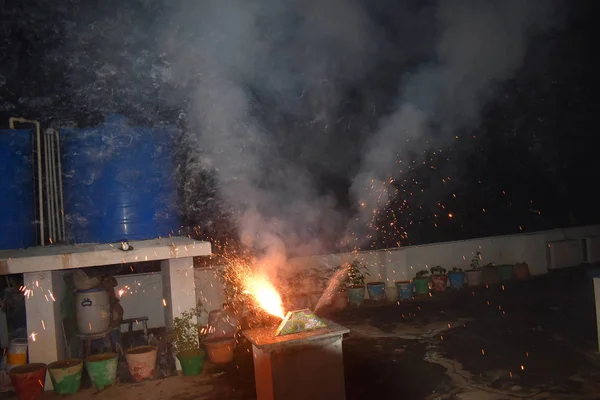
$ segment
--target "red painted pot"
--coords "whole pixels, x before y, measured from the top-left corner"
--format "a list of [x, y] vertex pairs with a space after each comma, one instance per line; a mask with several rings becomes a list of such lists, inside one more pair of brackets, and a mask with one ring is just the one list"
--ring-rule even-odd
[[40, 363], [24, 364], [14, 368], [10, 371], [11, 382], [19, 400], [36, 400], [42, 397], [44, 393], [46, 374], [46, 364]]
[[139, 382], [145, 379], [153, 379], [155, 372], [155, 368], [157, 356], [157, 346], [139, 346], [129, 349], [126, 353], [126, 358], [131, 376], [135, 382]]
[[442, 292], [446, 290], [447, 284], [447, 279], [448, 279], [447, 275], [433, 275], [431, 278], [432, 286], [434, 291], [437, 292]]

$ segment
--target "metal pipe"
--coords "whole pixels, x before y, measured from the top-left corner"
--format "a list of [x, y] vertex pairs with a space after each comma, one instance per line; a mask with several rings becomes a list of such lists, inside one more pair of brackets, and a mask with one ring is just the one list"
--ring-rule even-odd
[[58, 201], [59, 202], [58, 188], [57, 179], [57, 168], [56, 164], [57, 154], [55, 146], [55, 135], [51, 132], [50, 140], [52, 145], [50, 150], [52, 162], [51, 177], [53, 192], [52, 202], [53, 208], [53, 215], [55, 227], [55, 233], [54, 235], [55, 241], [60, 240], [59, 225], [59, 215], [60, 213]]
[[41, 138], [40, 125], [39, 121], [32, 120], [28, 120], [23, 118], [15, 117], [9, 117], [9, 125], [10, 129], [15, 129], [15, 123], [25, 123], [34, 124], [36, 127], [37, 155], [38, 163], [37, 161], [38, 181], [38, 203], [40, 226], [40, 245], [45, 245], [44, 234], [44, 215], [43, 204], [42, 181], [41, 142]]
[[59, 132], [57, 129], [55, 132], [56, 143], [57, 165], [58, 183], [59, 205], [59, 209], [60, 233], [61, 231], [60, 239], [65, 242], [66, 239], [65, 221], [64, 208], [64, 196], [63, 191], [62, 172], [62, 168], [60, 146], [60, 137]]
[[48, 147], [45, 152], [46, 155], [49, 160], [50, 169], [46, 178], [46, 183], [50, 188], [50, 195], [47, 201], [50, 205], [50, 209], [51, 211], [48, 219], [49, 219], [51, 228], [50, 231], [50, 243], [56, 242], [57, 231], [57, 225], [55, 209], [56, 196], [56, 192], [55, 183], [53, 177], [53, 173], [55, 169], [54, 163], [53, 140], [52, 136], [46, 135], [48, 138]]
[[[49, 222], [49, 228], [48, 236], [52, 239], [53, 222], [51, 217], [52, 213], [51, 202], [49, 201], [51, 198], [51, 186], [48, 180], [46, 180], [46, 186], [45, 184], [46, 192], [46, 206], [47, 214]], [[48, 155], [48, 151], [50, 144], [50, 137], [44, 134], [44, 151], [45, 149], [44, 158], [44, 163], [45, 167], [46, 177], [50, 176], [50, 162], [51, 164], [50, 158]]]

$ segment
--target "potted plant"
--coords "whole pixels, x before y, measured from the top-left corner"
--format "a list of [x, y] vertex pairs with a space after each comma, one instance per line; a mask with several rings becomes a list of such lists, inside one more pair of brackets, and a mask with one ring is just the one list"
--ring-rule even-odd
[[202, 373], [205, 353], [200, 347], [199, 340], [199, 332], [197, 323], [195, 320], [201, 313], [201, 304], [199, 303], [195, 308], [185, 311], [178, 317], [173, 318], [173, 324], [169, 332], [169, 340], [172, 344], [176, 352], [176, 356], [181, 365], [184, 376], [198, 375]]
[[355, 261], [346, 265], [347, 269], [347, 278], [348, 293], [349, 303], [355, 305], [360, 306], [364, 302], [365, 292], [365, 276], [369, 276], [368, 270], [358, 262]]
[[483, 284], [491, 285], [500, 283], [501, 279], [499, 270], [496, 265], [492, 261], [482, 268], [481, 280]]
[[368, 295], [369, 293], [369, 299], [375, 301], [381, 301], [386, 300], [385, 283], [381, 281], [373, 281], [375, 282], [370, 282], [366, 284]]
[[432, 285], [433, 290], [437, 292], [441, 292], [446, 290], [448, 277], [447, 274], [447, 270], [440, 265], [430, 268], [431, 273], [431, 277]]
[[397, 299], [400, 300], [409, 300], [413, 298], [414, 284], [409, 280], [405, 281], [396, 281], [395, 284], [397, 292]]
[[497, 267], [500, 280], [502, 282], [512, 281], [514, 274], [514, 265], [510, 264], [504, 264], [502, 265], [498, 265]]
[[470, 263], [470, 269], [466, 271], [466, 275], [467, 281], [469, 287], [480, 286], [481, 282], [482, 271], [480, 266], [481, 256], [480, 252], [476, 252], [473, 256]]
[[516, 279], [519, 280], [524, 280], [529, 278], [530, 277], [530, 273], [528, 265], [526, 262], [517, 262], [514, 267], [514, 274]]
[[453, 289], [461, 289], [464, 285], [466, 277], [466, 275], [461, 268], [454, 267], [448, 274], [448, 279], [450, 283], [450, 287]]
[[429, 293], [430, 281], [430, 271], [426, 269], [425, 270], [421, 270], [417, 272], [415, 277], [413, 281], [415, 288], [416, 293], [422, 295]]

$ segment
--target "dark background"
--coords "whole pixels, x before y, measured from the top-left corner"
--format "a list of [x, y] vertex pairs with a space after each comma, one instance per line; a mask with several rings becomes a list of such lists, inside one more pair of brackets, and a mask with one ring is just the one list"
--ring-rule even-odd
[[[515, 77], [500, 87], [494, 101], [486, 106], [482, 123], [476, 131], [461, 132], [451, 146], [440, 153], [432, 153], [405, 172], [397, 182], [398, 195], [380, 222], [379, 236], [373, 239], [372, 248], [444, 241], [598, 223], [600, 216], [596, 193], [599, 170], [596, 160], [599, 142], [596, 128], [599, 105], [595, 90], [599, 68], [595, 38], [599, 36], [597, 19], [599, 4], [594, 1], [575, 1], [570, 3], [564, 25], [532, 43], [522, 66]], [[102, 121], [105, 115], [116, 112], [126, 115], [132, 123], [150, 125], [166, 121], [186, 129], [187, 92], [155, 77], [158, 69], [166, 62], [156, 49], [153, 28], [165, 23], [165, 5], [158, 1], [26, 1], [0, 1], [0, 128], [7, 128], [10, 115], [41, 120], [44, 126], [92, 126]], [[357, 130], [374, 125], [378, 118], [390, 111], [396, 91], [400, 60], [383, 56], [366, 79], [347, 89], [338, 113], [357, 119]], [[217, 199], [207, 203], [204, 212], [186, 212], [187, 223], [196, 234], [223, 239], [235, 234], [233, 227], [227, 220], [227, 210], [220, 210]], [[394, 23], [394, 2], [369, 1], [369, 11], [386, 32], [390, 46], [402, 46], [400, 27]], [[315, 165], [313, 172], [323, 190], [334, 190], [341, 208], [353, 209], [347, 196], [350, 181], [346, 175], [325, 175]], [[212, 180], [207, 176], [198, 180], [198, 197], [215, 198]], [[278, 110], [257, 92], [258, 105], [267, 120]], [[428, 56], [417, 51], [411, 60], [402, 60], [404, 69]], [[368, 104], [378, 105], [376, 115], [364, 115]], [[357, 144], [361, 139], [345, 132], [343, 140]], [[110, 60], [115, 70], [103, 68], [98, 60]], [[209, 213], [215, 222], [208, 228], [202, 224]], [[294, 119], [285, 119], [277, 123], [294, 124]], [[382, 47], [381, 52], [392, 55], [390, 48]]]

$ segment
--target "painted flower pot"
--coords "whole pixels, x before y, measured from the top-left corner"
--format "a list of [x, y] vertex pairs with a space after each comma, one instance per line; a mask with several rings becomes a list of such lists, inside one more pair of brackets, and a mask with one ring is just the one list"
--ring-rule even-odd
[[414, 278], [413, 281], [415, 288], [415, 290], [416, 294], [423, 295], [429, 294], [430, 286], [430, 278], [428, 277], [421, 277], [419, 278]]
[[364, 303], [365, 292], [365, 288], [366, 287], [363, 286], [359, 287], [349, 287], [348, 290], [348, 295], [349, 303], [352, 305], [359, 306]]
[[98, 354], [87, 357], [85, 361], [85, 366], [91, 381], [93, 387], [99, 390], [102, 390], [107, 387], [114, 385], [116, 381], [118, 359], [118, 355], [115, 353], [106, 353], [104, 354]]
[[496, 266], [487, 266], [482, 269], [482, 273], [481, 278], [482, 284], [492, 285], [499, 284], [501, 281], [499, 270]]
[[182, 368], [182, 372], [184, 376], [193, 376], [200, 375], [203, 370], [203, 364], [206, 353], [203, 350], [199, 349], [195, 351], [191, 351], [179, 352], [176, 356], [180, 363]]
[[369, 296], [370, 299], [376, 301], [381, 301], [386, 299], [385, 290], [385, 283], [383, 282], [371, 282], [367, 284], [367, 289]]
[[523, 262], [521, 263], [516, 263], [514, 267], [514, 275], [517, 280], [523, 280], [527, 279], [531, 276], [529, 268], [527, 263]]
[[452, 272], [448, 273], [448, 279], [450, 283], [450, 287], [453, 289], [460, 289], [464, 286], [466, 277], [465, 273], [461, 271], [457, 272]]
[[218, 339], [212, 339], [204, 340], [203, 343], [206, 348], [207, 353], [209, 361], [215, 364], [225, 364], [231, 362], [233, 359], [235, 344], [235, 338], [220, 338]]
[[395, 284], [397, 291], [397, 296], [398, 300], [408, 300], [412, 299], [413, 295], [414, 287], [413, 283], [410, 281], [396, 281]]
[[10, 376], [13, 387], [19, 400], [36, 400], [42, 397], [44, 393], [46, 374], [46, 364], [40, 363], [33, 363], [17, 366], [10, 370]]
[[514, 266], [512, 265], [500, 265], [498, 266], [497, 266], [501, 282], [505, 282], [510, 281], [513, 279], [514, 273]]
[[347, 307], [348, 303], [348, 295], [347, 291], [343, 291], [341, 292], [335, 293], [332, 298], [331, 304], [334, 309], [337, 310], [345, 309]]
[[466, 275], [467, 283], [469, 287], [473, 287], [481, 285], [482, 277], [482, 271], [478, 269], [473, 269], [475, 270], [470, 270], [466, 271]]
[[83, 368], [83, 360], [77, 359], [71, 359], [69, 360], [57, 361], [48, 365], [48, 371], [56, 394], [61, 395], [67, 395], [74, 394], [79, 391], [80, 387]]
[[435, 292], [441, 292], [445, 291], [447, 286], [448, 276], [446, 275], [432, 275], [431, 279], [432, 283], [432, 287]]
[[132, 378], [135, 382], [139, 382], [145, 379], [150, 379], [154, 378], [157, 355], [157, 346], [138, 346], [127, 350], [125, 355], [130, 373]]

